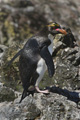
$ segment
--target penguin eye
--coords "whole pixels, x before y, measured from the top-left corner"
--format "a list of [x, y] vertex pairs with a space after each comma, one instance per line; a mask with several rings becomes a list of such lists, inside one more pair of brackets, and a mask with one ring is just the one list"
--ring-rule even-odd
[[50, 30], [52, 31], [54, 28], [55, 27], [51, 27]]
[[50, 26], [50, 29], [51, 31], [55, 29], [56, 28], [52, 26], [51, 28]]

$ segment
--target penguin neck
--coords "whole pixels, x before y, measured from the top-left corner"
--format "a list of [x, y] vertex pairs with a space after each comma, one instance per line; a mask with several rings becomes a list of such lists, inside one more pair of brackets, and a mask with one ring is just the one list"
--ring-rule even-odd
[[48, 47], [48, 49], [51, 55], [53, 54], [53, 39], [54, 39], [53, 35], [49, 34], [48, 37], [51, 42], [51, 43]]

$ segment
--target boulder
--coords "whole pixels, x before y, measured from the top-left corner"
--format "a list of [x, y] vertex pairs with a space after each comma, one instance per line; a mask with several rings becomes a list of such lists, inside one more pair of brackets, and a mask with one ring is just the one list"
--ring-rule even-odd
[[6, 120], [10, 120], [8, 119], [15, 120], [36, 120], [34, 119], [39, 120], [65, 120], [63, 119], [67, 120], [69, 119], [74, 120], [78, 120], [80, 117], [80, 110], [75, 102], [68, 100], [67, 99], [67, 98], [61, 95], [51, 93], [48, 95], [47, 96], [39, 93], [35, 93], [34, 97], [30, 96], [28, 96], [22, 101], [23, 102], [19, 104], [18, 102], [19, 102], [21, 96], [18, 98], [14, 100], [16, 101], [12, 102], [6, 102], [0, 103], [0, 119], [4, 119], [3, 118]]
[[0, 102], [9, 101], [13, 101], [16, 97], [14, 91], [12, 89], [5, 87], [0, 87]]

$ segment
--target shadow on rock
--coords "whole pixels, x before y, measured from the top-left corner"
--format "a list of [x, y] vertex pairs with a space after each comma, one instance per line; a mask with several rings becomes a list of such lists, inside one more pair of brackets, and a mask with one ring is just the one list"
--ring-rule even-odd
[[49, 88], [50, 92], [59, 94], [64, 96], [68, 98], [66, 99], [68, 99], [76, 103], [78, 103], [80, 100], [80, 93], [77, 92], [73, 92], [66, 89], [62, 89], [58, 87], [54, 86], [50, 87], [47, 87], [48, 90]]

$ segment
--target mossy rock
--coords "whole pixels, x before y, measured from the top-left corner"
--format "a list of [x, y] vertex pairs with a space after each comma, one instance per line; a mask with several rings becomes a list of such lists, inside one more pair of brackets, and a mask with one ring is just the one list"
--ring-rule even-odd
[[18, 47], [16, 46], [14, 47], [12, 47], [8, 48], [7, 54], [6, 55], [4, 59], [4, 63], [0, 70], [1, 72], [1, 80], [0, 80], [3, 84], [4, 82], [4, 85], [11, 88], [15, 90], [19, 90], [20, 89], [21, 91], [22, 88], [20, 84], [19, 86], [20, 79], [18, 66], [20, 65], [18, 64], [19, 62], [18, 63], [19, 59], [18, 57], [10, 66], [7, 66], [9, 62], [18, 51]]
[[[11, 19], [6, 19], [6, 20], [3, 24], [2, 28], [1, 29], [3, 37], [3, 41], [1, 42], [4, 42], [0, 44], [6, 44], [4, 45], [10, 46], [18, 44], [20, 44], [21, 41], [23, 41], [31, 36], [32, 36], [31, 31], [27, 23], [21, 23], [23, 24], [18, 26], [18, 23], [13, 22], [13, 19], [9, 20]], [[17, 17], [16, 19], [18, 19]]]
[[5, 87], [1, 87], [3, 88], [0, 88], [0, 102], [9, 101], [13, 101], [16, 97], [14, 91], [9, 88]]
[[0, 12], [0, 24], [4, 22], [8, 16], [9, 15], [9, 11], [8, 11], [4, 9], [3, 8]]

